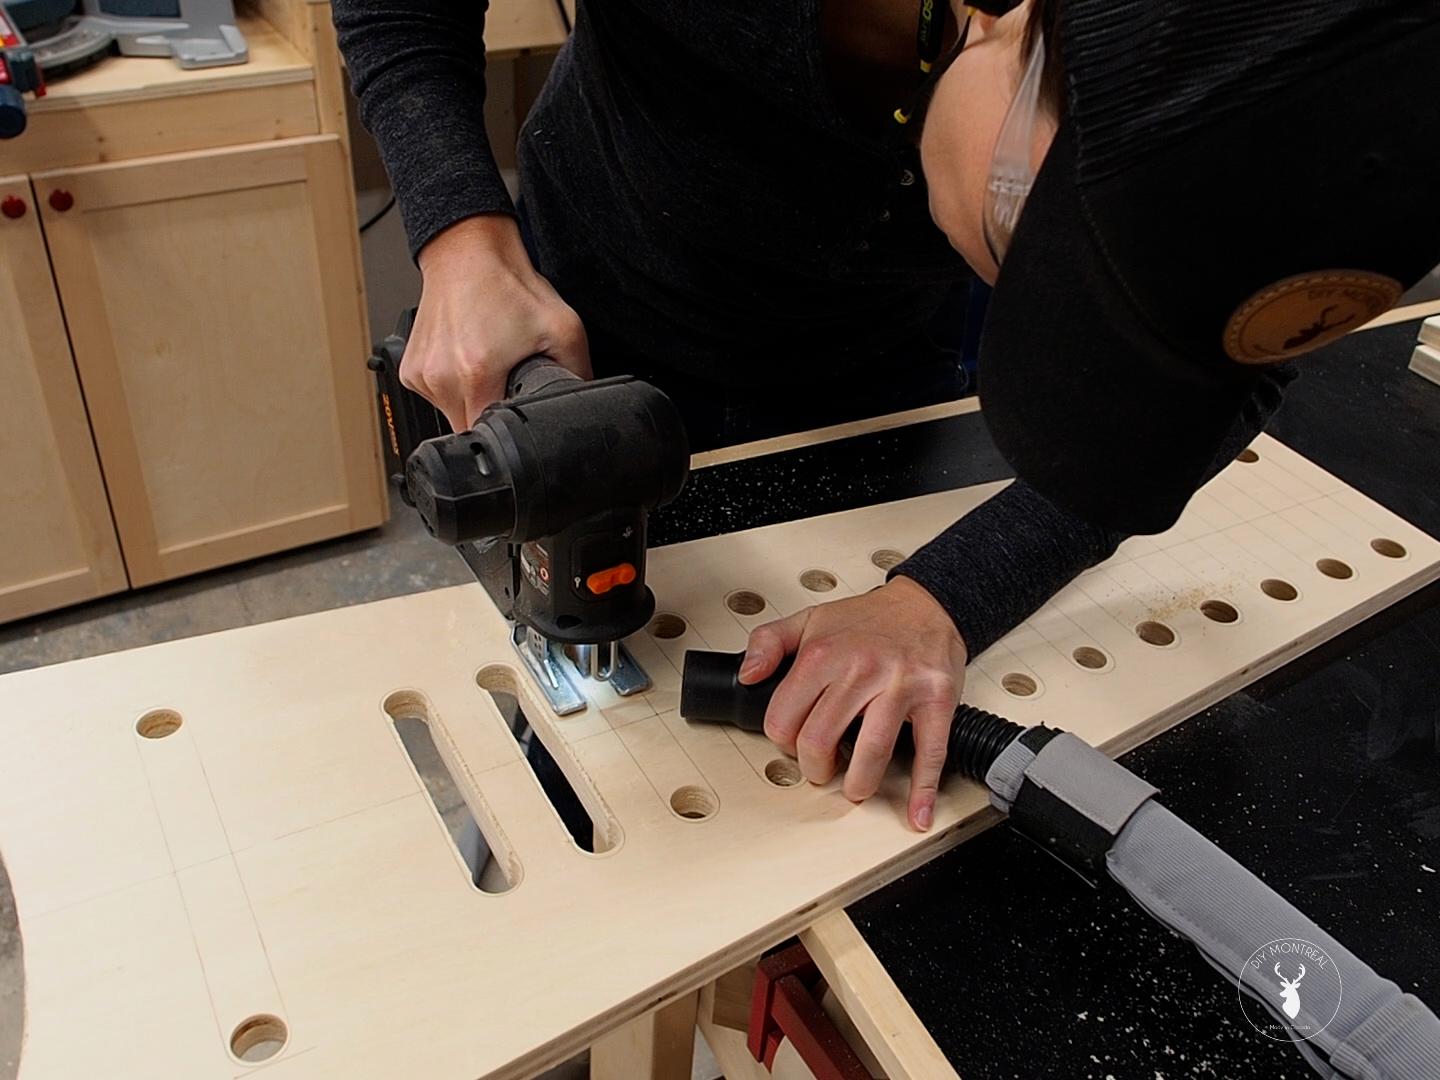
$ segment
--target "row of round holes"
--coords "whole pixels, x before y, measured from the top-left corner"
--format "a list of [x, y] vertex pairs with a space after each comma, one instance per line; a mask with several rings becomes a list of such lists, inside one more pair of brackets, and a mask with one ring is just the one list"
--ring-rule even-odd
[[[1136, 635], [1149, 644], [1161, 647], [1172, 645], [1176, 639], [1175, 631], [1164, 623], [1148, 619], [1136, 626]], [[1207, 619], [1222, 624], [1233, 624], [1239, 620], [1239, 612], [1234, 606], [1224, 601], [1211, 599], [1201, 603], [1200, 610]], [[1261, 581], [1259, 587], [1266, 596], [1281, 602], [1290, 602], [1298, 599], [1299, 591], [1292, 583], [1279, 578], [1268, 578]], [[1351, 566], [1339, 560], [1327, 557], [1316, 560], [1316, 569], [1325, 576], [1337, 580], [1349, 580], [1355, 573]], [[1406, 557], [1407, 552], [1402, 544], [1387, 538], [1374, 538], [1370, 544], [1371, 548], [1383, 557], [1397, 559]]]
[[[763, 611], [767, 605], [765, 597], [751, 589], [736, 589], [725, 597], [726, 606], [737, 615], [754, 616]], [[663, 611], [655, 616], [648, 628], [652, 636], [666, 640], [681, 637], [686, 631], [687, 625], [682, 616]], [[799, 579], [802, 586], [809, 591], [820, 593], [832, 591], [839, 585], [838, 578], [830, 571], [818, 568], [812, 568], [802, 572]], [[887, 571], [904, 560], [905, 555], [893, 549], [879, 549], [871, 554], [871, 561], [876, 567]]]
[[[1137, 625], [1135, 633], [1146, 643], [1159, 647], [1168, 647], [1176, 641], [1175, 631], [1162, 621], [1147, 620]], [[764, 610], [766, 603], [760, 593], [741, 589], [726, 596], [727, 606], [737, 614], [754, 615]], [[673, 613], [659, 613], [648, 627], [653, 636], [663, 639], [678, 638], [686, 632], [687, 626], [683, 618]], [[1239, 610], [1225, 601], [1211, 599], [1201, 603], [1200, 610], [1205, 617], [1220, 624], [1233, 624], [1239, 620]], [[1014, 697], [1034, 696], [1039, 687], [1033, 676], [1012, 671], [1001, 678], [1002, 687]], [[838, 578], [827, 570], [812, 568], [799, 575], [802, 586], [811, 592], [829, 592], [838, 586]], [[1081, 646], [1072, 651], [1072, 659], [1083, 669], [1099, 671], [1109, 666], [1109, 656], [1094, 646]], [[1299, 594], [1294, 585], [1282, 579], [1266, 578], [1260, 584], [1260, 590], [1273, 599], [1286, 602], [1296, 600]], [[1353, 568], [1338, 559], [1322, 558], [1316, 562], [1316, 568], [1328, 578], [1346, 580], [1354, 576]], [[1370, 542], [1371, 549], [1385, 558], [1404, 558], [1407, 552], [1402, 544], [1387, 538], [1375, 538]], [[892, 549], [880, 549], [872, 553], [871, 562], [879, 568], [888, 571], [904, 559], [903, 554]], [[1258, 455], [1247, 449], [1237, 459], [1248, 464], [1259, 460]]]

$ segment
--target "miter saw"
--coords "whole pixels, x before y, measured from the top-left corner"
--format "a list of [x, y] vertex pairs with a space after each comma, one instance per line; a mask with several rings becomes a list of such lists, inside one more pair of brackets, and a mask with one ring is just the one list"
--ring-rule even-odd
[[115, 52], [128, 56], [171, 57], [181, 68], [198, 68], [243, 63], [248, 57], [245, 39], [235, 25], [232, 0], [0, 0], [0, 138], [16, 137], [26, 126], [24, 94], [44, 95], [46, 78], [54, 79]]

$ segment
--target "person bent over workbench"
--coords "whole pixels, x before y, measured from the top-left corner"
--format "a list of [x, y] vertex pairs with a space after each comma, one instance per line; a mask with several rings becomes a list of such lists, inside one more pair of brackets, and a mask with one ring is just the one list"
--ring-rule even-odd
[[854, 716], [866, 717], [843, 783], [855, 801], [875, 793], [903, 722], [915, 728], [909, 822], [928, 829], [964, 665], [1131, 534], [1167, 529], [1195, 490], [1260, 432], [1301, 356], [1383, 312], [1440, 259], [1440, 119], [1427, 73], [1440, 48], [1437, 0], [1147, 0], [1041, 0], [948, 7], [925, 0], [799, 0], [789, 3], [580, 0], [575, 28], [520, 135], [521, 208], [511, 205], [483, 129], [485, 4], [440, 0], [333, 0], [336, 22], [366, 125], [378, 139], [423, 277], [423, 295], [401, 376], [462, 429], [503, 392], [508, 370], [531, 354], [547, 354], [581, 375], [636, 373], [665, 390], [681, 409], [697, 447], [755, 437], [779, 414], [798, 427], [960, 395], [965, 376], [933, 334], [971, 275], [995, 286], [978, 361], [986, 424], [1019, 479], [913, 555], [870, 594], [818, 605], [753, 631], [741, 679], [754, 683], [798, 653], [766, 716], [766, 732], [818, 783], [837, 772], [837, 743]]

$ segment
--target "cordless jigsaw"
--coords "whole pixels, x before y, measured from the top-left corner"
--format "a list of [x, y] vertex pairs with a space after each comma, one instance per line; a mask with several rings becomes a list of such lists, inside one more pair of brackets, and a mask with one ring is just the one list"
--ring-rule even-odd
[[466, 432], [450, 433], [446, 420], [428, 401], [402, 386], [398, 373], [415, 315], [413, 308], [375, 349], [368, 364], [375, 374], [389, 469], [406, 503], [417, 510], [430, 534], [455, 547], [512, 626], [515, 648], [558, 715], [586, 708], [585, 680], [604, 680], [622, 697], [648, 688], [651, 680], [620, 642], [646, 624], [655, 611], [654, 595], [645, 583], [648, 513], [677, 496], [688, 477], [689, 449], [684, 424], [669, 397], [648, 383], [627, 375], [587, 382], [546, 356], [534, 356], [517, 365], [508, 377], [506, 398], [489, 406]]

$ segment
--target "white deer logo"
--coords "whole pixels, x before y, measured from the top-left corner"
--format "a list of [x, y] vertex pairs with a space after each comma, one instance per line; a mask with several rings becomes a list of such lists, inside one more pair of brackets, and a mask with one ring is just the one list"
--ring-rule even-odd
[[1281, 982], [1280, 996], [1283, 1002], [1282, 1007], [1286, 1016], [1292, 1020], [1296, 1018], [1300, 1009], [1300, 1002], [1297, 988], [1299, 983], [1306, 973], [1306, 969], [1303, 963], [1299, 964], [1299, 973], [1294, 981], [1287, 980], [1280, 971], [1280, 966], [1278, 961], [1275, 966], [1275, 971]]

